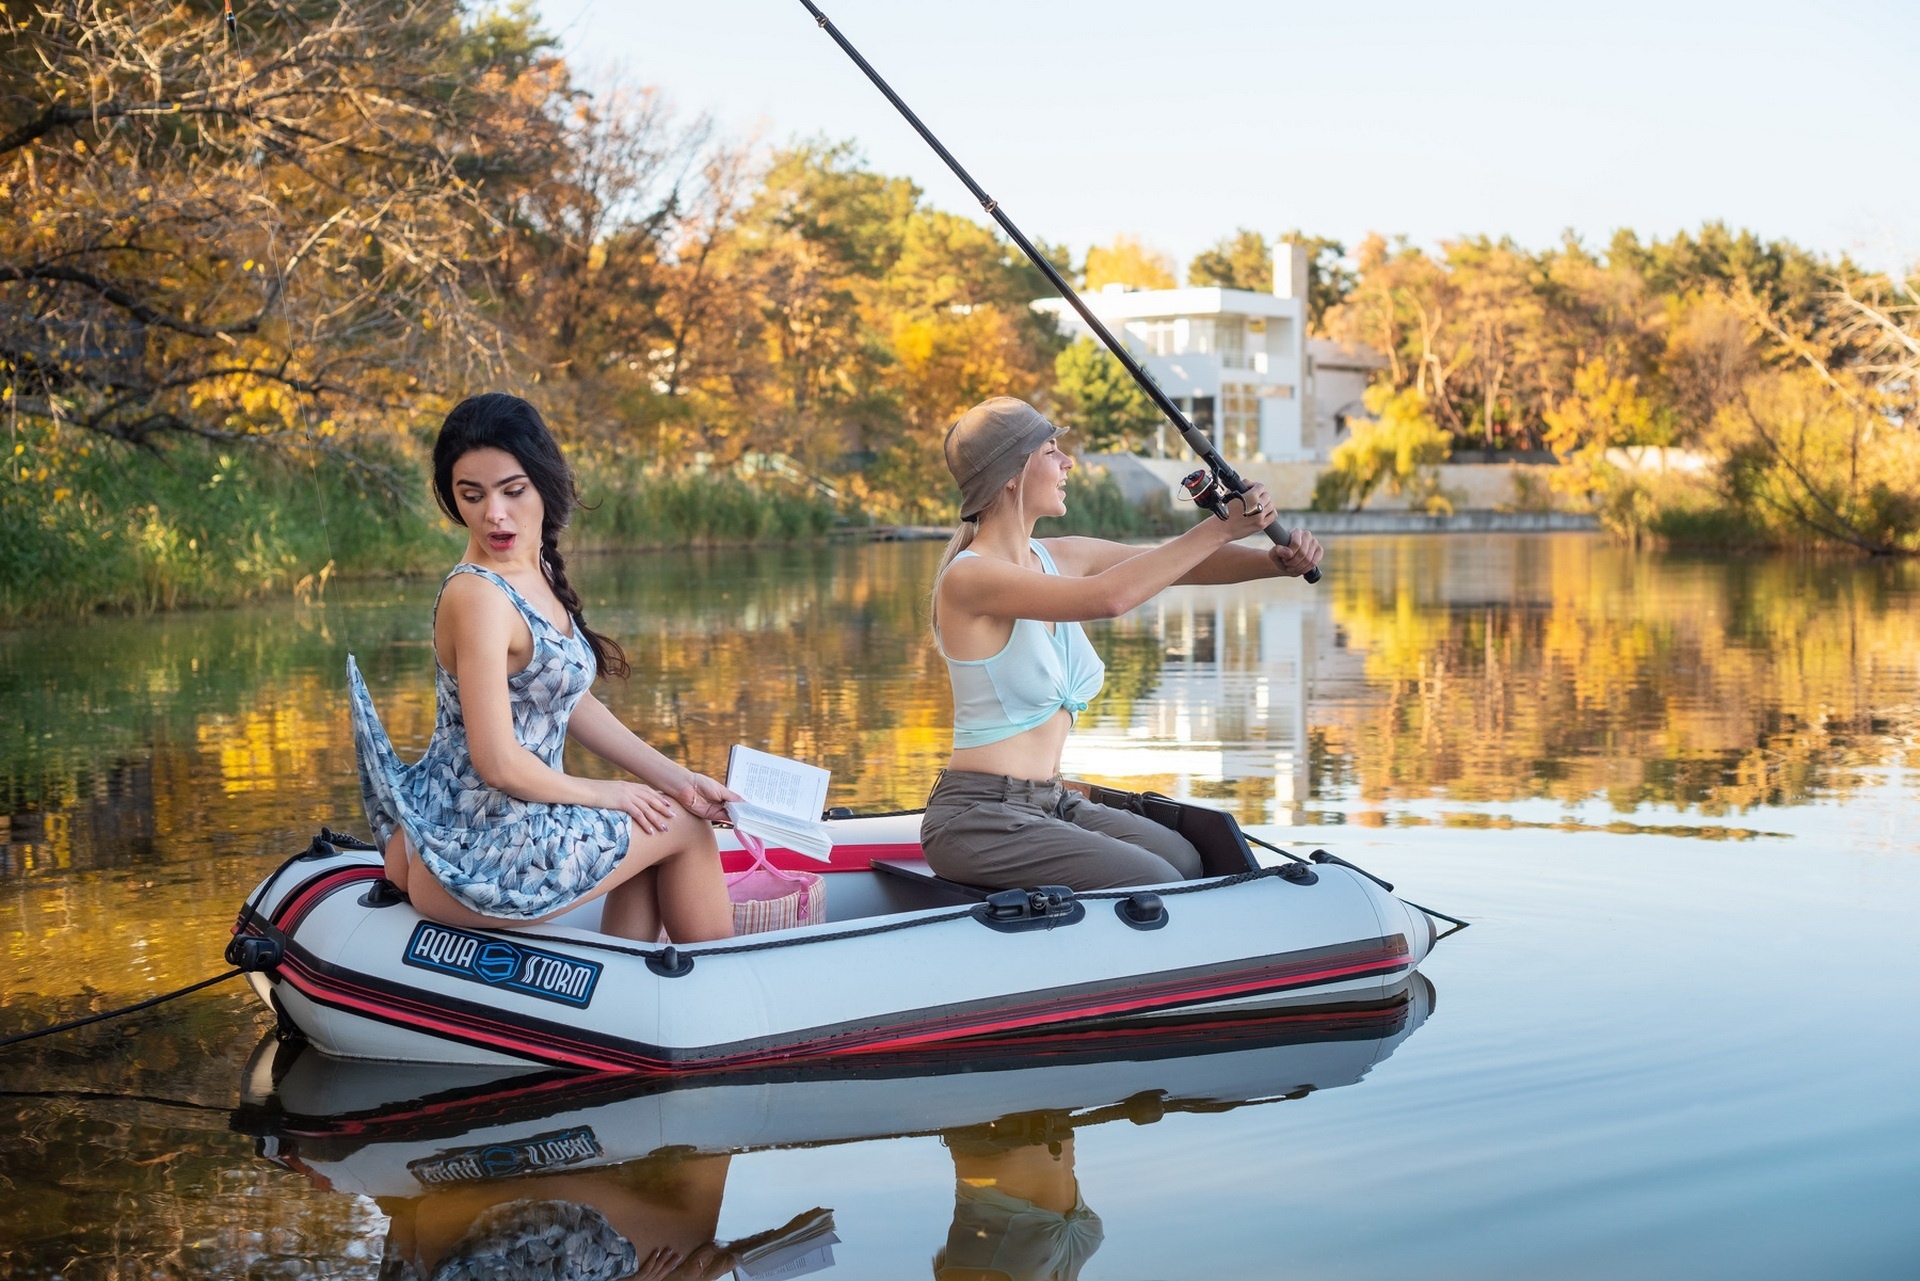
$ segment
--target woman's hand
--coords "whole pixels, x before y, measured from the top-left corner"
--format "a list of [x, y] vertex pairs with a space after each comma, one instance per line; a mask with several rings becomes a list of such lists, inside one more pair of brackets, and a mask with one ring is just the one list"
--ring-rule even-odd
[[668, 1281], [716, 1281], [735, 1269], [738, 1259], [730, 1252], [720, 1247], [717, 1243], [710, 1242], [695, 1248], [668, 1276]]
[[1302, 576], [1321, 563], [1324, 552], [1322, 546], [1311, 532], [1302, 527], [1292, 529], [1288, 543], [1274, 545], [1268, 551], [1268, 555], [1282, 576]]
[[623, 780], [605, 782], [600, 808], [621, 810], [629, 815], [641, 833], [664, 833], [675, 815], [671, 801], [665, 794], [645, 784]]
[[710, 777], [701, 774], [689, 772], [687, 779], [672, 795], [693, 815], [709, 821], [724, 821], [727, 817], [725, 805], [729, 801], [740, 801], [745, 799]]
[[666, 1281], [674, 1272], [682, 1260], [682, 1256], [670, 1247], [663, 1246], [657, 1248], [642, 1260], [639, 1271], [633, 1274], [634, 1281]]
[[1258, 534], [1272, 524], [1278, 514], [1265, 486], [1259, 483], [1252, 483], [1244, 494], [1228, 499], [1225, 505], [1228, 516], [1224, 522], [1226, 541], [1237, 541]]

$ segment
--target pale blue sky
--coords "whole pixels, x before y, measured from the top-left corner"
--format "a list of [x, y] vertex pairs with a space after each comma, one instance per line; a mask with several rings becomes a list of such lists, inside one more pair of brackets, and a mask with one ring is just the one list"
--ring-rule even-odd
[[[1182, 259], [1241, 224], [1272, 234], [1295, 225], [1353, 243], [1371, 229], [1424, 242], [1482, 231], [1542, 247], [1570, 227], [1598, 246], [1620, 225], [1658, 236], [1714, 218], [1885, 267], [1920, 260], [1920, 169], [1909, 124], [1920, 37], [1920, 3], [1865, 0], [1836, 4], [1619, 0], [1606, 5], [1480, 0], [1300, 4], [1291, 0], [972, 0], [832, 0], [820, 6], [1028, 234], [1084, 249], [1128, 231]], [[856, 141], [876, 168], [913, 177], [939, 205], [958, 210], [978, 207], [795, 0], [536, 0], [574, 62], [661, 87], [685, 114], [710, 113], [728, 132], [776, 143], [811, 134]]]

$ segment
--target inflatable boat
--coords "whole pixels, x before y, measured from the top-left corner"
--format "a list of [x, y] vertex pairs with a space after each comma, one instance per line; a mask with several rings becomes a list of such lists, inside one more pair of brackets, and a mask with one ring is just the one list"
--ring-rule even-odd
[[[593, 1072], [694, 1072], [916, 1053], [1043, 1030], [1096, 1029], [1205, 1012], [1242, 1014], [1307, 1002], [1387, 1000], [1400, 990], [1440, 935], [1433, 915], [1392, 895], [1390, 885], [1323, 852], [1262, 867], [1231, 815], [1158, 797], [1089, 787], [1094, 801], [1129, 807], [1184, 834], [1203, 855], [1202, 877], [1169, 885], [1078, 893], [1055, 886], [991, 892], [934, 877], [920, 855], [917, 814], [827, 817], [836, 839], [831, 864], [774, 850], [776, 865], [824, 870], [826, 922], [706, 944], [646, 946], [598, 933], [596, 903], [535, 927], [490, 932], [455, 928], [423, 919], [388, 881], [373, 850], [327, 831], [263, 882], [242, 907], [228, 954], [278, 1016], [282, 1035], [300, 1035], [332, 1057], [519, 1068], [538, 1066]], [[732, 866], [744, 865], [730, 831], [721, 833]]]
[[248, 1066], [230, 1128], [256, 1137], [261, 1154], [329, 1189], [383, 1198], [420, 1196], [436, 1188], [619, 1165], [659, 1153], [718, 1154], [941, 1133], [1020, 1120], [1054, 1134], [1105, 1122], [1145, 1124], [1178, 1112], [1218, 1112], [1357, 1083], [1426, 1020], [1434, 1004], [1431, 984], [1416, 973], [1385, 1002], [1331, 1003], [1241, 1015], [1211, 1014], [1144, 1028], [1044, 1032], [1005, 1038], [983, 1053], [928, 1053], [909, 1061], [848, 1060], [797, 1068], [754, 1068], [689, 1078], [348, 1062], [269, 1035]]

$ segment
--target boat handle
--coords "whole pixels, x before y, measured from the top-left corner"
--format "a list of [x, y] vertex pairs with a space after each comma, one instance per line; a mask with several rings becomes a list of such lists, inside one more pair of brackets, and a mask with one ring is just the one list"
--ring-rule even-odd
[[1042, 886], [1037, 888], [1003, 890], [989, 894], [984, 901], [972, 909], [972, 914], [977, 921], [999, 932], [1019, 932], [1074, 924], [1084, 919], [1087, 910], [1070, 888], [1062, 886]]

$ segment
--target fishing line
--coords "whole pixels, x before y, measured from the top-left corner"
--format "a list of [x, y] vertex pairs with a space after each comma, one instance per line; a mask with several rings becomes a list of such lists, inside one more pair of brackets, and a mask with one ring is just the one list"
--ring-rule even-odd
[[[1179, 432], [1188, 445], [1230, 495], [1243, 495], [1249, 487], [1212, 444], [1084, 302], [1075, 290], [1011, 220], [996, 199], [992, 199], [812, 0], [799, 0], [819, 25], [843, 50], [968, 189], [982, 207], [1082, 319]], [[1271, 525], [1263, 532], [1275, 545], [1290, 546], [1290, 533]], [[1308, 584], [1319, 582], [1322, 575], [1317, 567], [1303, 575]]]

